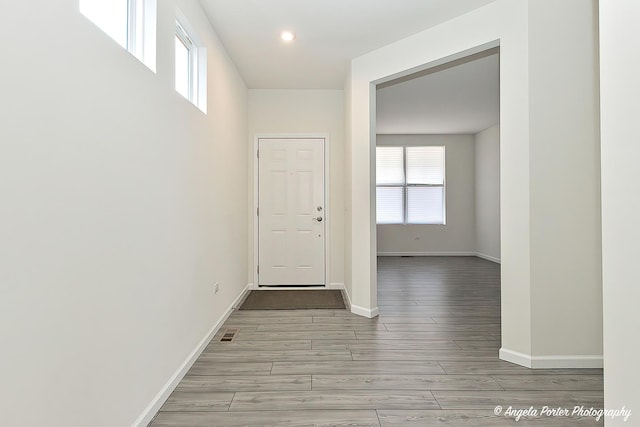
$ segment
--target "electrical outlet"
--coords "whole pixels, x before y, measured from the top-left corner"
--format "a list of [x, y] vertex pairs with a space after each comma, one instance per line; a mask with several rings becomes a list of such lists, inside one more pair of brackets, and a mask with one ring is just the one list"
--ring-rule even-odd
[[215, 283], [214, 286], [214, 294], [217, 294], [219, 291], [219, 283]]

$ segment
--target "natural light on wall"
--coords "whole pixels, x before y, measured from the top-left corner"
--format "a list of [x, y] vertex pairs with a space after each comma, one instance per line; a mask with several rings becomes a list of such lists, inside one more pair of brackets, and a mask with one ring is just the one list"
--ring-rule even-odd
[[157, 5], [156, 0], [80, 0], [79, 5], [80, 12], [87, 18], [124, 48], [155, 72], [156, 68], [156, 23]]
[[401, 146], [376, 147], [376, 200], [377, 224], [445, 224], [445, 148], [440, 146], [405, 147]]

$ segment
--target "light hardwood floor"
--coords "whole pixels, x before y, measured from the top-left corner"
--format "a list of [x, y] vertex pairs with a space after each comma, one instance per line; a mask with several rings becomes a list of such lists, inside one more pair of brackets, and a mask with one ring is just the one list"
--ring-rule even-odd
[[591, 418], [555, 418], [543, 416], [515, 421], [512, 417], [494, 416], [495, 406], [520, 408], [565, 407], [573, 410], [575, 405], [601, 408], [603, 404], [602, 370], [531, 370], [499, 360], [497, 356], [500, 345], [500, 265], [474, 257], [424, 257], [406, 258], [386, 257], [379, 259], [378, 298], [381, 316], [374, 319], [361, 318], [345, 310], [235, 311], [223, 326], [240, 329], [236, 339], [230, 343], [220, 342], [220, 332], [212, 341], [154, 419], [151, 426], [442, 426], [595, 426], [604, 424]]

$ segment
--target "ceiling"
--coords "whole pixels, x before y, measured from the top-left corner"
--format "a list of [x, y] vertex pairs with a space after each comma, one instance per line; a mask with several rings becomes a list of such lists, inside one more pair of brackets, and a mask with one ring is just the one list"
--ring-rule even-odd
[[[343, 89], [347, 67], [351, 59], [409, 36], [482, 6], [495, 0], [244, 0], [201, 0], [203, 7], [219, 37], [235, 63], [249, 88], [256, 89]], [[293, 43], [283, 43], [279, 37], [282, 30], [291, 30], [298, 36]]]
[[471, 60], [463, 60], [433, 72], [421, 73], [420, 77], [414, 78], [378, 88], [376, 101], [377, 113], [377, 134], [473, 134], [499, 123], [499, 54], [497, 53]]

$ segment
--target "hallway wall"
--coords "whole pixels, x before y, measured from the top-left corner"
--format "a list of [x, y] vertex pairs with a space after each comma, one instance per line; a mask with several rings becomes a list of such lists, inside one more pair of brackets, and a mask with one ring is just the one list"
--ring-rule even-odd
[[500, 249], [500, 126], [495, 125], [474, 135], [475, 149], [475, 251], [482, 256], [499, 262], [501, 256]]
[[640, 193], [640, 172], [638, 165], [640, 146], [634, 137], [637, 127], [637, 101], [640, 96], [640, 86], [637, 77], [640, 72], [640, 59], [636, 48], [640, 43], [640, 34], [637, 30], [637, 23], [640, 16], [640, 3], [635, 0], [619, 0], [614, 2], [600, 2], [600, 53], [601, 109], [602, 191], [603, 309], [604, 313], [604, 390], [605, 408], [614, 409], [627, 408], [633, 412], [628, 422], [622, 417], [605, 420], [606, 427], [625, 426], [639, 422], [640, 413], [640, 394], [637, 390], [639, 377], [637, 363], [640, 344], [635, 336], [635, 330], [640, 321], [638, 306], [640, 299], [640, 271], [637, 267], [640, 252], [637, 243], [640, 239], [640, 227], [637, 222], [640, 215], [640, 198], [632, 195]]
[[[550, 4], [540, 0], [531, 0], [529, 6], [529, 126], [530, 144], [529, 161], [530, 175], [529, 198], [531, 251], [532, 360], [545, 364], [545, 357], [562, 361], [564, 355], [576, 365], [602, 366], [602, 267], [599, 116], [598, 33], [597, 25], [598, 5], [596, 0], [567, 0]], [[503, 149], [507, 143], [505, 138], [501, 138]], [[508, 252], [505, 246], [503, 256]]]
[[[0, 387], [0, 412], [3, 426], [131, 426], [246, 286], [247, 234], [246, 162], [247, 88], [195, 1], [158, 0], [158, 34], [157, 75], [147, 68], [79, 13], [77, 0], [4, 2], [0, 42], [3, 64], [0, 74], [0, 206], [0, 335], [2, 342], [0, 377], [5, 387]], [[208, 57], [208, 112], [207, 116], [175, 92], [173, 57], [176, 7], [183, 12], [206, 45]], [[220, 283], [220, 292], [214, 296], [213, 283]]]
[[253, 281], [253, 204], [254, 184], [253, 171], [254, 155], [253, 148], [255, 135], [282, 134], [327, 134], [329, 138], [330, 168], [328, 177], [330, 196], [329, 214], [330, 224], [329, 236], [330, 240], [330, 272], [329, 283], [344, 284], [344, 131], [343, 90], [271, 90], [251, 89], [249, 93], [248, 143], [249, 147], [249, 184], [248, 188], [250, 213], [248, 225], [249, 229], [249, 244], [251, 249], [248, 262], [249, 282]]

